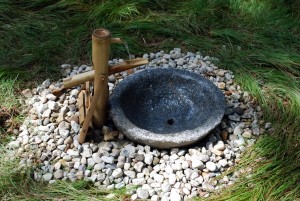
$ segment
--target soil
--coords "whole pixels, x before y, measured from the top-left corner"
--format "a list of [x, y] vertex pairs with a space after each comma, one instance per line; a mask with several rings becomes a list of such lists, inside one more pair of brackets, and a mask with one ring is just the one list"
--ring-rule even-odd
[[0, 141], [1, 141], [7, 137], [7, 134], [12, 133], [13, 130], [17, 128], [18, 128], [18, 124], [14, 119], [15, 116], [19, 115], [19, 111], [17, 109], [13, 108], [8, 109], [4, 107], [0, 106]]

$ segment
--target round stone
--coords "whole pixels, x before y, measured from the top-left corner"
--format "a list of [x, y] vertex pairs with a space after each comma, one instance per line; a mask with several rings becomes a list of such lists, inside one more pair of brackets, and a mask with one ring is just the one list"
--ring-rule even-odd
[[224, 82], [219, 82], [218, 84], [218, 88], [223, 89], [225, 89], [226, 85]]
[[164, 181], [164, 177], [163, 176], [159, 174], [155, 174], [153, 178], [155, 178], [153, 179], [159, 183], [162, 183]]
[[135, 178], [136, 177], [136, 173], [133, 171], [127, 170], [123, 172], [125, 173], [124, 174], [127, 176], [131, 178]]
[[225, 146], [223, 142], [224, 141], [219, 141], [214, 147], [214, 149], [221, 151], [224, 151], [226, 147]]
[[163, 183], [161, 186], [162, 193], [163, 192], [169, 192], [171, 189], [171, 185], [168, 183]]
[[216, 167], [215, 163], [209, 161], [209, 162], [206, 163], [206, 168], [210, 171], [214, 172], [216, 169]]
[[134, 158], [135, 156], [135, 147], [130, 144], [128, 145], [127, 145], [121, 150], [120, 155], [123, 156], [131, 158]]
[[137, 194], [133, 194], [131, 197], [131, 200], [135, 200], [139, 197], [138, 196]]
[[189, 195], [190, 193], [190, 192], [187, 188], [183, 188], [182, 190], [185, 195]]
[[86, 147], [83, 148], [83, 153], [82, 151], [81, 155], [86, 158], [90, 158], [92, 155], [92, 150], [90, 148]]
[[101, 163], [102, 161], [100, 156], [99, 153], [93, 153], [92, 156], [93, 161], [96, 163]]
[[52, 173], [47, 173], [43, 175], [43, 179], [46, 181], [50, 181], [51, 180], [53, 176]]
[[108, 78], [109, 82], [113, 82], [112, 83], [116, 82], [116, 77], [113, 75], [112, 75], [108, 76]]
[[244, 111], [241, 107], [235, 107], [234, 109], [233, 107], [233, 111], [239, 115], [243, 115]]
[[75, 121], [71, 121], [71, 126], [72, 130], [76, 133], [78, 133], [80, 129], [80, 125], [76, 122]]
[[122, 176], [123, 176], [123, 172], [121, 168], [119, 168], [115, 169], [112, 173], [112, 175], [114, 178], [118, 178]]
[[172, 189], [171, 192], [170, 196], [170, 200], [175, 201], [181, 201], [182, 200], [180, 195], [177, 191], [176, 189]]
[[218, 163], [223, 167], [227, 166], [227, 160], [225, 159], [221, 159]]
[[124, 165], [123, 169], [125, 170], [129, 170], [130, 168], [130, 163], [124, 163]]
[[142, 162], [138, 162], [134, 165], [134, 169], [138, 172], [141, 172], [143, 167], [144, 167], [144, 163]]
[[173, 173], [173, 170], [171, 166], [169, 165], [168, 164], [165, 168], [165, 172], [170, 174]]
[[126, 185], [124, 184], [126, 183], [123, 182], [115, 184], [115, 188], [118, 189], [122, 188]]
[[169, 177], [169, 184], [171, 184], [171, 185], [175, 184], [177, 179], [175, 174], [170, 174]]
[[113, 157], [103, 156], [102, 155], [101, 159], [103, 162], [111, 164], [114, 162], [114, 158]]
[[158, 201], [159, 199], [158, 195], [154, 195], [151, 197], [151, 201]]
[[59, 179], [63, 178], [63, 172], [64, 174], [63, 170], [59, 169], [56, 171], [55, 170], [54, 177], [55, 179]]
[[252, 137], [252, 133], [250, 129], [248, 130], [247, 130], [244, 132], [242, 134], [243, 137], [246, 138], [250, 139]]
[[148, 190], [147, 190], [140, 188], [139, 189], [138, 188], [136, 192], [138, 197], [138, 198], [143, 199], [148, 199], [149, 195]]
[[203, 168], [203, 164], [202, 161], [201, 161], [197, 158], [192, 158], [192, 168], [194, 169]]
[[51, 110], [55, 110], [55, 111], [59, 109], [59, 104], [57, 102], [53, 101], [49, 100], [51, 101], [48, 101], [48, 108]]
[[201, 154], [198, 156], [199, 160], [201, 160], [203, 162], [207, 162], [209, 160], [209, 156], [206, 154]]
[[152, 154], [148, 153], [149, 154], [145, 154], [145, 158], [144, 161], [147, 165], [151, 165], [153, 161], [153, 157], [154, 158]]

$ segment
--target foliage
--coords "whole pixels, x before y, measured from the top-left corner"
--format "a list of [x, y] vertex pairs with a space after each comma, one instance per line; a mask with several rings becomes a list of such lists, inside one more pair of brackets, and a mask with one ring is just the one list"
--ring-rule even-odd
[[20, 106], [18, 101], [19, 99], [16, 95], [14, 91], [18, 89], [18, 85], [16, 81], [18, 77], [8, 77], [4, 75], [5, 74], [0, 72], [0, 103], [0, 142], [2, 142], [9, 139], [8, 136], [7, 132], [11, 133], [18, 123], [19, 117], [21, 117], [19, 110], [19, 106]]
[[13, 77], [8, 78], [4, 77], [4, 73], [0, 73], [0, 94], [1, 94], [0, 98], [1, 106], [4, 107], [10, 108], [13, 106], [18, 104], [18, 99], [15, 94], [14, 91], [14, 90], [18, 88], [18, 85], [16, 81], [17, 79], [17, 77], [13, 78]]
[[29, 171], [26, 171], [26, 169], [22, 170], [19, 169], [17, 160], [12, 156], [11, 152], [7, 151], [6, 151], [4, 147], [1, 147], [0, 154], [0, 196], [2, 200], [11, 200], [9, 199], [12, 195], [19, 194], [20, 194], [27, 190], [28, 186], [32, 184], [30, 177]]

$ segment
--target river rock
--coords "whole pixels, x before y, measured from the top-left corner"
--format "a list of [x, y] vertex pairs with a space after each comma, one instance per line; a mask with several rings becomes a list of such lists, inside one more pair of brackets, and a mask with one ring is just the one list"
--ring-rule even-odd
[[135, 147], [129, 144], [130, 145], [127, 145], [121, 150], [120, 155], [123, 156], [131, 158], [134, 158], [135, 156]]
[[63, 178], [63, 172], [64, 174], [63, 170], [59, 169], [54, 172], [54, 177], [55, 179], [59, 179]]
[[114, 158], [113, 157], [103, 156], [102, 155], [101, 159], [103, 162], [111, 164], [114, 162]]
[[71, 121], [71, 126], [72, 130], [76, 133], [78, 133], [80, 129], [80, 125], [75, 121]]
[[216, 169], [216, 167], [215, 163], [209, 161], [209, 162], [206, 163], [206, 168], [210, 171], [214, 172]]
[[134, 169], [138, 172], [141, 172], [143, 167], [144, 167], [144, 163], [142, 162], [138, 162], [134, 165]]
[[47, 173], [43, 175], [43, 179], [46, 181], [50, 181], [51, 180], [53, 176], [52, 173]]
[[137, 188], [136, 194], [137, 192], [137, 197], [141, 199], [148, 199], [149, 195], [148, 190], [147, 190], [140, 188], [138, 190]]
[[170, 200], [175, 201], [181, 201], [182, 200], [180, 195], [177, 191], [176, 189], [172, 189], [171, 192], [170, 196]]
[[144, 161], [147, 165], [151, 165], [153, 161], [153, 157], [154, 158], [152, 154], [148, 153], [149, 154], [145, 154], [145, 158]]
[[123, 172], [125, 173], [124, 174], [129, 177], [133, 179], [134, 178], [136, 177], [136, 173], [133, 171], [127, 170]]
[[115, 169], [112, 173], [112, 175], [114, 178], [118, 178], [122, 176], [123, 176], [123, 172], [121, 168], [119, 168]]

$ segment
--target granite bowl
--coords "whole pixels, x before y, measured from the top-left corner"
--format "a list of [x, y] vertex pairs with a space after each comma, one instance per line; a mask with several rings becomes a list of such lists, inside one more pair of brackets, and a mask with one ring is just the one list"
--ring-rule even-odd
[[226, 107], [224, 95], [212, 82], [200, 75], [189, 71], [170, 68], [165, 69], [154, 69], [146, 70], [130, 75], [120, 82], [113, 91], [109, 100], [110, 110], [110, 114], [118, 130], [135, 142], [149, 145], [153, 147], [162, 149], [186, 146], [196, 142], [203, 138], [221, 122]]

